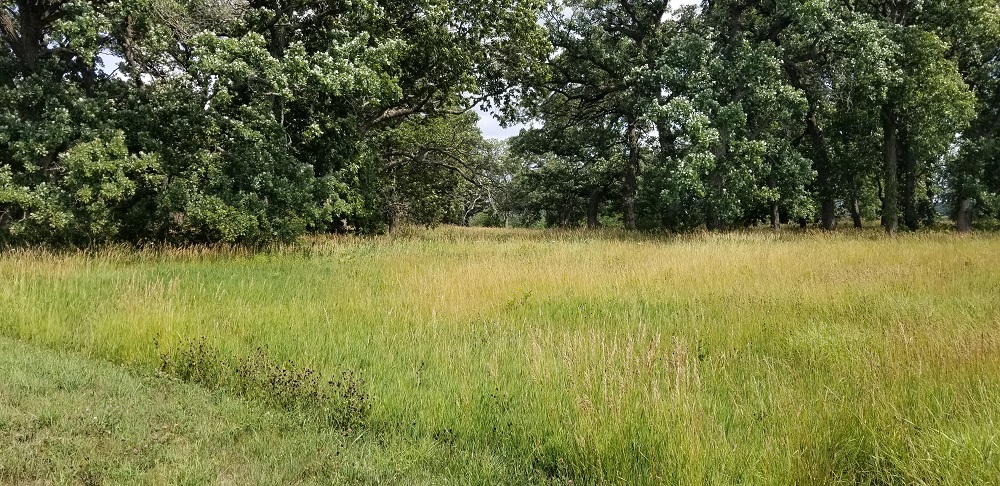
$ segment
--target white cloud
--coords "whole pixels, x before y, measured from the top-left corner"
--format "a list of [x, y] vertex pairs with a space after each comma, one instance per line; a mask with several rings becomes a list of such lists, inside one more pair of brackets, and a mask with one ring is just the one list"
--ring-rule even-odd
[[506, 139], [518, 134], [521, 129], [527, 127], [523, 125], [518, 125], [507, 128], [501, 127], [498, 121], [489, 113], [477, 108], [477, 113], [480, 118], [477, 124], [485, 138], [498, 139]]

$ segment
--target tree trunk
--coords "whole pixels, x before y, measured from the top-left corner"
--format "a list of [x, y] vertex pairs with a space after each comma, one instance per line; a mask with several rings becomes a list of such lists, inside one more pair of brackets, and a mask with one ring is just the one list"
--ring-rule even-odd
[[[655, 121], [655, 125], [659, 142], [658, 152], [656, 156], [661, 170], [667, 167], [668, 171], [666, 174], [661, 173], [666, 180], [673, 180], [673, 171], [679, 157], [676, 145], [678, 137], [674, 132], [673, 124], [675, 122], [673, 117], [660, 115]], [[675, 201], [669, 204], [665, 209], [665, 214], [659, 215], [663, 221], [675, 221], [677, 215], [684, 209]], [[666, 105], [669, 99], [662, 99], [661, 102]]]
[[[283, 59], [287, 46], [287, 26], [280, 21], [277, 17], [269, 31], [268, 50], [272, 57], [279, 59]], [[272, 106], [272, 111], [275, 117], [279, 122], [279, 126], [284, 127], [285, 115], [285, 97], [277, 93], [268, 95]], [[279, 13], [274, 14], [280, 17], [283, 14]]]
[[624, 195], [623, 222], [626, 230], [632, 231], [637, 229], [636, 223], [635, 204], [637, 192], [637, 181], [639, 166], [639, 132], [637, 123], [633, 121], [628, 126], [627, 132], [628, 144], [628, 151], [624, 177], [624, 185], [623, 189]]
[[401, 212], [394, 207], [390, 209], [388, 225], [388, 232], [391, 234], [395, 233], [399, 229], [401, 221]]
[[973, 204], [973, 200], [969, 198], [964, 198], [959, 203], [956, 220], [957, 230], [960, 232], [968, 232], [972, 230], [973, 214], [972, 210]]
[[[713, 151], [716, 169], [714, 170], [709, 179], [709, 185], [714, 193], [720, 197], [725, 188], [726, 182], [725, 178], [720, 172], [720, 168], [725, 167], [725, 160], [728, 153], [729, 140], [730, 136], [728, 129], [724, 126], [720, 126], [718, 131], [719, 135], [719, 141]], [[706, 228], [711, 231], [724, 229], [725, 223], [721, 217], [717, 202], [711, 201], [711, 196], [707, 202]]]
[[[718, 205], [710, 201], [708, 205], [706, 219], [706, 228], [710, 231], [716, 231], [725, 229], [725, 223], [720, 216]], [[725, 178], [720, 174], [716, 172], [711, 175], [709, 179], [709, 185], [715, 193], [721, 195], [725, 187]]]
[[560, 215], [559, 228], [567, 228], [570, 226], [571, 216], [571, 210], [567, 208], [564, 208]]
[[[11, 50], [20, 61], [21, 66], [26, 73], [32, 73], [36, 71], [45, 49], [44, 39], [46, 30], [50, 27], [51, 20], [60, 9], [62, 2], [30, 0], [15, 1], [16, 12], [6, 9], [0, 13], [0, 26]], [[17, 18], [17, 24], [15, 28], [14, 19], [15, 14]]]
[[898, 140], [902, 157], [900, 170], [901, 168], [903, 183], [902, 200], [904, 225], [911, 230], [915, 230], [919, 228], [920, 224], [916, 203], [917, 161], [915, 151], [914, 153], [906, 128], [901, 126], [899, 129], [899, 136]]
[[587, 224], [588, 229], [597, 229], [599, 226], [599, 214], [600, 198], [601, 194], [600, 189], [594, 189], [591, 193], [588, 201]]
[[858, 198], [856, 194], [852, 194], [850, 201], [850, 211], [854, 228], [859, 229], [863, 229], [863, 223], [861, 215], [860, 207], [860, 203]]
[[934, 183], [933, 178], [929, 171], [925, 171], [925, 196], [927, 204], [920, 209], [919, 216], [925, 226], [932, 227], [937, 223], [939, 214], [935, 206], [935, 200]]
[[388, 218], [388, 231], [390, 234], [395, 233], [399, 229], [403, 214], [404, 207], [400, 200], [397, 189], [398, 188], [395, 174], [392, 174], [392, 181], [391, 192], [388, 196], [387, 212]]
[[807, 127], [815, 158], [815, 167], [817, 175], [817, 186], [821, 204], [821, 225], [824, 230], [836, 230], [836, 207], [831, 178], [831, 164], [826, 145], [826, 141], [819, 125], [817, 111], [814, 103], [810, 99], [809, 104], [809, 113], [807, 119]]
[[[780, 214], [780, 208], [779, 199], [771, 202], [771, 208], [770, 221], [772, 228], [776, 231], [780, 230], [781, 225]], [[773, 173], [768, 176], [768, 186], [780, 194], [776, 186], [776, 179]]]
[[877, 187], [879, 204], [883, 210], [880, 213], [880, 226], [885, 227], [887, 220], [884, 210], [885, 200], [884, 189], [884, 185], [881, 177], [877, 179]]
[[836, 221], [836, 204], [834, 199], [830, 197], [824, 197], [821, 201], [821, 227], [825, 230], [831, 231], [836, 229], [837, 222]]
[[834, 230], [836, 226], [836, 214], [835, 193], [832, 181], [832, 165], [827, 147], [827, 143], [818, 119], [818, 104], [815, 97], [802, 80], [802, 76], [794, 62], [786, 60], [784, 66], [792, 86], [805, 92], [808, 105], [807, 122], [807, 131], [813, 151], [813, 165], [817, 175], [816, 183], [821, 205], [820, 219], [822, 228], [826, 230]]
[[887, 106], [882, 112], [884, 148], [884, 163], [883, 167], [884, 191], [882, 210], [883, 225], [888, 235], [893, 235], [898, 231], [899, 209], [898, 204], [899, 191], [897, 175], [898, 163], [898, 131], [897, 122], [893, 114]]

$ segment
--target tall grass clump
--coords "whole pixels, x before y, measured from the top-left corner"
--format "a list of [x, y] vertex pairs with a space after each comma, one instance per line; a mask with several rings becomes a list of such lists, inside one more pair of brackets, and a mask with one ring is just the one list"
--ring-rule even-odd
[[287, 410], [319, 414], [328, 424], [347, 433], [351, 433], [364, 427], [370, 406], [364, 378], [351, 370], [343, 370], [339, 375], [326, 378], [312, 368], [301, 366], [290, 360], [284, 363], [276, 363], [269, 354], [267, 346], [259, 346], [252, 352], [244, 356], [226, 355], [210, 344], [205, 336], [185, 340], [172, 350], [161, 350], [158, 341], [154, 339], [154, 345], [159, 351], [159, 372], [211, 388], [228, 390], [242, 397], [258, 400]]

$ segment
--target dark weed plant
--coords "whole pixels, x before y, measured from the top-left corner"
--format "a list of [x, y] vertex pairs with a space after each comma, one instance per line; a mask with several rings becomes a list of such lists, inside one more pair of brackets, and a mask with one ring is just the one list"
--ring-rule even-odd
[[163, 350], [159, 342], [154, 340], [160, 360], [159, 371], [179, 378], [211, 388], [230, 390], [244, 397], [261, 401], [286, 410], [313, 412], [319, 412], [328, 424], [348, 434], [365, 426], [370, 406], [364, 378], [352, 370], [345, 370], [338, 375], [327, 379], [315, 370], [289, 361], [279, 364], [269, 354], [267, 346], [257, 347], [254, 352], [242, 357], [223, 353], [209, 343], [204, 336], [186, 340], [171, 351]]

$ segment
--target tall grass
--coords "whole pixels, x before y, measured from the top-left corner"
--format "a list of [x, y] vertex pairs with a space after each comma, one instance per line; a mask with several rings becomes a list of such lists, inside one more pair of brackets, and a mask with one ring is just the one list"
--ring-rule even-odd
[[923, 234], [887, 239], [874, 232], [826, 234], [756, 232], [663, 238], [603, 233], [443, 229], [413, 232], [401, 238], [315, 239], [262, 253], [211, 248], [129, 250], [122, 247], [71, 254], [19, 250], [0, 255], [0, 333], [140, 366], [155, 366], [154, 340], [167, 347], [201, 335], [224, 352], [241, 356], [266, 343], [273, 354], [334, 374], [345, 368], [362, 372], [370, 389], [372, 433], [407, 440], [441, 440], [454, 447], [489, 455], [506, 466], [532, 468], [544, 475], [587, 483], [884, 483], [1000, 483], [1000, 237]]

